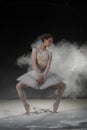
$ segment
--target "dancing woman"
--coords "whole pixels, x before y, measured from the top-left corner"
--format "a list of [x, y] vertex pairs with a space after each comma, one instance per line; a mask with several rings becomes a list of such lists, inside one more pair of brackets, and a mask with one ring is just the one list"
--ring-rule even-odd
[[53, 112], [56, 112], [58, 108], [61, 98], [66, 87], [66, 85], [63, 81], [63, 78], [59, 75], [55, 73], [50, 71], [50, 68], [52, 59], [52, 55], [53, 55], [51, 51], [47, 50], [47, 49], [53, 42], [53, 37], [52, 35], [48, 33], [49, 34], [43, 34], [41, 37], [42, 42], [40, 46], [37, 48], [33, 48], [32, 51], [32, 62], [33, 70], [30, 71], [17, 78], [17, 81], [19, 81], [16, 86], [17, 91], [20, 98], [24, 105], [26, 112], [29, 113], [30, 104], [27, 101], [24, 90], [24, 87], [29, 86], [33, 88], [42, 90], [47, 88], [48, 87], [56, 87], [58, 88], [57, 95], [56, 99], [53, 105]]

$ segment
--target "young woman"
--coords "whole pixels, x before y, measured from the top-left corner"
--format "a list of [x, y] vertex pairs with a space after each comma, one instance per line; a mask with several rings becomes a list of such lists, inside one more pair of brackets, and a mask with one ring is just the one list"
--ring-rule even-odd
[[42, 44], [37, 48], [33, 48], [32, 51], [32, 62], [33, 70], [28, 72], [23, 75], [19, 77], [18, 78], [17, 80], [19, 81], [16, 86], [16, 87], [18, 94], [24, 105], [26, 112], [29, 113], [29, 110], [30, 106], [27, 101], [26, 98], [23, 88], [27, 85], [28, 86], [30, 86], [36, 89], [41, 89], [41, 90], [46, 88], [50, 86], [56, 86], [58, 88], [57, 95], [56, 99], [53, 105], [53, 112], [56, 112], [58, 108], [60, 101], [61, 98], [64, 91], [66, 87], [66, 85], [63, 81], [63, 80], [59, 75], [55, 73], [50, 71], [50, 69], [52, 58], [52, 52], [48, 50], [47, 51], [47, 47], [51, 46], [51, 45], [53, 42], [53, 36], [50, 34], [44, 34], [41, 36], [42, 42]]

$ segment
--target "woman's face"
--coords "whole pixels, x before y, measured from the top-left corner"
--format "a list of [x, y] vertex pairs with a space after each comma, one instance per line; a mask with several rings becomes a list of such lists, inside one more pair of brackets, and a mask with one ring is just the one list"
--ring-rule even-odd
[[53, 42], [53, 38], [47, 38], [49, 39], [44, 39], [44, 43], [46, 47], [49, 47]]

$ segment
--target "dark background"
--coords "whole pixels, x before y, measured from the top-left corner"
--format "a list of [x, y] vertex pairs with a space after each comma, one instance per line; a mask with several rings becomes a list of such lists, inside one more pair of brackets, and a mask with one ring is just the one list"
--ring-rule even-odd
[[[26, 54], [31, 51], [31, 44], [37, 37], [43, 33], [51, 33], [54, 37], [54, 42], [60, 41], [63, 39], [69, 40], [72, 44], [75, 40], [80, 47], [86, 40], [87, 42], [87, 6], [86, 2], [82, 1], [76, 2], [77, 1], [67, 0], [46, 0], [46, 2], [41, 0], [42, 1], [36, 0], [29, 0], [29, 2], [25, 1], [7, 1], [9, 2], [2, 0], [4, 1], [0, 1], [0, 90], [0, 98], [8, 98], [12, 99], [17, 97], [17, 94], [15, 89], [16, 81], [17, 76], [26, 72], [26, 67], [22, 68], [19, 68], [16, 64], [16, 59], [20, 56], [25, 53]], [[33, 90], [29, 88], [30, 91], [34, 91], [34, 95], [36, 94], [37, 96], [37, 91]], [[45, 91], [43, 91], [43, 95], [42, 92], [40, 92], [43, 98]], [[36, 96], [31, 96], [29, 97], [33, 98]]]

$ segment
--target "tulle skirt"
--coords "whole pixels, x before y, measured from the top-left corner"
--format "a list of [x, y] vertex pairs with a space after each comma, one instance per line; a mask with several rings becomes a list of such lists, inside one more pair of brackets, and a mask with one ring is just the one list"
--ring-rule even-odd
[[31, 71], [30, 71], [26, 73], [25, 74], [18, 77], [17, 80], [17, 81], [21, 81], [27, 86], [29, 86], [36, 89], [41, 89], [39, 90], [45, 89], [51, 86], [55, 85], [60, 82], [64, 80], [61, 76], [53, 72], [48, 72], [47, 77], [46, 75], [45, 81], [40, 87], [38, 86], [36, 81], [38, 78], [38, 77], [35, 71], [33, 70]]

